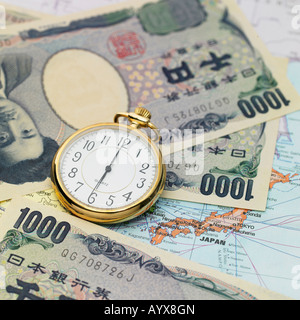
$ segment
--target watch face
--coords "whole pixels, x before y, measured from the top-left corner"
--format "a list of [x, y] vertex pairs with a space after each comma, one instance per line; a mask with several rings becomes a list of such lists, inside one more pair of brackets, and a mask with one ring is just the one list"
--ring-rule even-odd
[[135, 130], [129, 129], [125, 126], [103, 125], [99, 125], [78, 134], [66, 144], [60, 157], [58, 174], [64, 187], [73, 198], [87, 206], [106, 211], [127, 207], [139, 201], [148, 195], [157, 182], [160, 162], [158, 153], [149, 142], [147, 138], [140, 134]]

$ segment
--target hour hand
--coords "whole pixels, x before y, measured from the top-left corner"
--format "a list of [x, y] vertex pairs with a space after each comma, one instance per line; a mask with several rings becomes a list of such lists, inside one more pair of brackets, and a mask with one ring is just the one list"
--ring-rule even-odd
[[97, 184], [94, 189], [93, 192], [98, 189], [101, 184], [105, 178], [107, 174], [107, 173], [111, 172], [111, 165], [107, 166], [106, 165], [105, 171], [101, 178], [100, 179], [97, 183]]

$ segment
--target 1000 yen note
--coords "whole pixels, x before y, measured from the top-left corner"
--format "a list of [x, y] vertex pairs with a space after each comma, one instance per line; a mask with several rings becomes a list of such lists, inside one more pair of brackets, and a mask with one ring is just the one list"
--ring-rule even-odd
[[[42, 65], [43, 92], [51, 108], [67, 123], [77, 129], [94, 122], [109, 121], [115, 112], [134, 108], [139, 105], [146, 106], [153, 114], [153, 122], [161, 129], [204, 129], [206, 142], [211, 140], [284, 115], [300, 108], [300, 98], [286, 77], [274, 64], [273, 59], [234, 1], [163, 0], [154, 2], [134, 1], [120, 4], [109, 9], [102, 9], [87, 13], [71, 15], [49, 22], [28, 24], [23, 28], [11, 29], [18, 34], [13, 42], [22, 44], [29, 54], [40, 55], [42, 42], [44, 58], [39, 60]], [[166, 142], [175, 138], [171, 133]], [[93, 64], [92, 72], [87, 66]]]
[[48, 188], [51, 161], [58, 147], [75, 129], [99, 122], [111, 122], [116, 112], [132, 111], [137, 105], [144, 105], [151, 111], [153, 124], [170, 132], [162, 142], [167, 145], [175, 140], [174, 132], [189, 130], [204, 129], [204, 140], [209, 141], [286, 114], [300, 108], [300, 100], [298, 95], [280, 70], [275, 70], [271, 57], [243, 19], [232, 1], [196, 1], [165, 0], [157, 2], [135, 1], [100, 10], [39, 22], [8, 28], [13, 32], [19, 32], [7, 47], [2, 48], [0, 56], [0, 139], [0, 201], [14, 196]]
[[225, 206], [265, 211], [268, 193], [279, 123], [279, 118], [269, 122], [254, 126], [243, 130], [197, 146], [189, 148], [188, 152], [183, 151], [179, 151], [165, 158], [166, 162], [167, 175], [166, 184], [162, 197], [173, 199], [220, 205]]
[[24, 199], [13, 200], [1, 220], [0, 231], [0, 248], [1, 252], [0, 275], [0, 298], [8, 300], [40, 300], [71, 299], [86, 300], [90, 299], [101, 300], [156, 300], [163, 299], [186, 300], [213, 299], [283, 299], [283, 296], [211, 269], [183, 259], [98, 226], [22, 198]]

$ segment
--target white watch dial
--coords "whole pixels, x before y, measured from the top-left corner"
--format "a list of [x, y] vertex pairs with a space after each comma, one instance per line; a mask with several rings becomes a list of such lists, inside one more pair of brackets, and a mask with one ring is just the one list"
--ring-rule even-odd
[[60, 173], [61, 179], [65, 187], [73, 197], [86, 205], [100, 209], [108, 210], [121, 208], [134, 203], [146, 195], [154, 184], [157, 178], [158, 172], [158, 157], [147, 140], [133, 131], [124, 127], [112, 126], [106, 125], [86, 132], [71, 141], [66, 147], [62, 155], [60, 165]]

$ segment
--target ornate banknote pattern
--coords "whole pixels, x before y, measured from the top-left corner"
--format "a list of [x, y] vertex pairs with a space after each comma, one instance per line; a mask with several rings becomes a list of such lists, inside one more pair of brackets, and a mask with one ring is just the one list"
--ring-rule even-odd
[[25, 199], [21, 199], [12, 203], [2, 218], [0, 227], [1, 275], [1, 284], [0, 293], [2, 299], [33, 300], [68, 300], [72, 299], [89, 300], [147, 300], [152, 299], [193, 300], [198, 299], [237, 300], [272, 299], [284, 297], [237, 279], [189, 262], [103, 228]]

